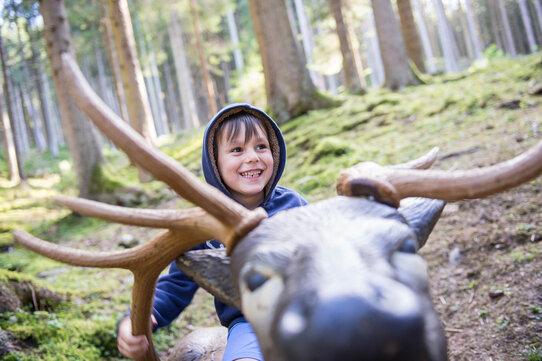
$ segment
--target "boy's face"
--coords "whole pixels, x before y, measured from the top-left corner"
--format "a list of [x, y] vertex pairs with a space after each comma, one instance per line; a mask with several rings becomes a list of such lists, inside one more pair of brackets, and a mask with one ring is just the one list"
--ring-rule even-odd
[[248, 139], [245, 139], [245, 126], [243, 123], [237, 136], [228, 140], [224, 130], [218, 135], [217, 150], [218, 156], [217, 162], [219, 173], [234, 198], [248, 208], [252, 209], [258, 206], [264, 200], [264, 188], [272, 177], [273, 167], [273, 159], [268, 139], [263, 130], [258, 128], [258, 132]]

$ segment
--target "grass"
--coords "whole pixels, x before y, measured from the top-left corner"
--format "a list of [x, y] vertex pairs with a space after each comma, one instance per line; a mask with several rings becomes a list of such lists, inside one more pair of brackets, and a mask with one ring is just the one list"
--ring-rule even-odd
[[[532, 124], [526, 120], [540, 118], [519, 115], [533, 111], [541, 104], [541, 98], [528, 94], [532, 84], [542, 83], [542, 66], [538, 57], [533, 56], [514, 60], [495, 59], [485, 66], [478, 65], [463, 74], [430, 78], [427, 85], [407, 88], [399, 92], [372, 90], [363, 96], [343, 96], [339, 107], [312, 111], [282, 126], [288, 149], [288, 161], [281, 184], [297, 190], [311, 202], [336, 195], [334, 185], [341, 170], [358, 162], [370, 160], [383, 164], [401, 163], [416, 158], [437, 145], [443, 155], [486, 147], [496, 137], [506, 138], [506, 152], [513, 156], [535, 142]], [[0, 271], [23, 275], [29, 280], [57, 292], [69, 295], [71, 299], [50, 312], [33, 310], [30, 304], [17, 311], [0, 314], [0, 326], [26, 345], [26, 350], [4, 356], [3, 360], [116, 360], [121, 358], [116, 349], [115, 325], [129, 305], [132, 278], [128, 272], [120, 270], [102, 270], [71, 267], [49, 260], [17, 246], [10, 252], [0, 253]], [[150, 235], [97, 220], [73, 215], [48, 200], [55, 194], [76, 195], [75, 178], [67, 149], [63, 148], [59, 157], [54, 159], [50, 154], [31, 154], [24, 165], [30, 177], [26, 185], [15, 186], [8, 184], [5, 162], [0, 161], [0, 250], [7, 250], [13, 243], [10, 231], [23, 228], [52, 242], [82, 248], [100, 250], [120, 249], [118, 237], [127, 232], [142, 240], [149, 239]], [[142, 205], [149, 206], [172, 197], [163, 184], [156, 181], [139, 185], [136, 171], [122, 153], [106, 148], [102, 176], [109, 180], [104, 188], [114, 191], [127, 187], [139, 187], [150, 197]], [[199, 129], [179, 137], [165, 139], [160, 148], [201, 178], [200, 158], [203, 129]], [[207, 316], [213, 312], [212, 301], [202, 299], [170, 327], [157, 333], [154, 339], [158, 349], [163, 351], [172, 346], [178, 334], [191, 325], [210, 325], [217, 322]], [[460, 157], [452, 157], [436, 165], [442, 168], [462, 168], [465, 162], [476, 162], [476, 152]], [[526, 263], [540, 254], [535, 251], [510, 250], [509, 259], [516, 263]], [[518, 223], [518, 234], [531, 235], [536, 225]], [[540, 346], [530, 349], [525, 360], [540, 360]], [[504, 109], [501, 104], [519, 99], [520, 109]], [[497, 318], [496, 327], [503, 330], [509, 325], [505, 315]], [[477, 316], [485, 319], [490, 311], [482, 309]]]

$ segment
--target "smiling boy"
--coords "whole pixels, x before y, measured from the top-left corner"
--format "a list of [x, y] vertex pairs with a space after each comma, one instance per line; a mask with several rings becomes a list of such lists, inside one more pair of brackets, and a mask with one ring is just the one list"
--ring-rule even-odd
[[[296, 191], [277, 185], [285, 166], [286, 158], [286, 149], [284, 140], [280, 130], [273, 120], [264, 112], [247, 104], [233, 104], [223, 109], [209, 122], [204, 135], [202, 154], [202, 167], [206, 181], [249, 209], [263, 207], [270, 217], [279, 211], [308, 204]], [[168, 325], [187, 307], [199, 286], [178, 269], [173, 261], [168, 274], [159, 279], [156, 290], [153, 311], [153, 321], [156, 328]], [[244, 360], [264, 361], [255, 334], [241, 312], [215, 299], [215, 308], [222, 325], [228, 328], [228, 338], [223, 361]], [[131, 325], [128, 317], [119, 322], [118, 335], [118, 347], [122, 354], [130, 358], [138, 358], [144, 354], [148, 346], [145, 336], [132, 336]], [[222, 244], [215, 240], [210, 240], [192, 249], [222, 248]]]
[[269, 143], [265, 130], [259, 122], [249, 114], [238, 114], [239, 122], [237, 128], [235, 123], [231, 121], [221, 123], [217, 131], [218, 135], [217, 146], [217, 164], [220, 177], [233, 198], [249, 209], [254, 209], [264, 201], [264, 189], [272, 175], [274, 162]]

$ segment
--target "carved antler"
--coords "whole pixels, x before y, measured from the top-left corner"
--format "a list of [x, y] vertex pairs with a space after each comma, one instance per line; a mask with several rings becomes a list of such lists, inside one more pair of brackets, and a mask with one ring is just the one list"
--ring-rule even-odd
[[95, 93], [85, 79], [72, 56], [65, 52], [61, 58], [67, 84], [78, 105], [102, 132], [130, 157], [134, 162], [151, 174], [171, 187], [175, 192], [200, 208], [181, 210], [167, 210], [133, 209], [109, 205], [94, 201], [62, 196], [54, 197], [55, 202], [81, 214], [119, 223], [149, 227], [170, 229], [144, 244], [130, 250], [115, 252], [89, 252], [61, 246], [49, 243], [20, 230], [14, 232], [14, 238], [24, 246], [40, 254], [58, 261], [77, 266], [128, 269], [134, 274], [134, 283], [132, 296], [132, 328], [135, 335], [145, 334], [149, 342], [149, 348], [146, 355], [139, 361], [153, 361], [158, 360], [152, 341], [152, 327], [150, 317], [156, 281], [161, 271], [173, 260], [189, 249], [209, 239], [216, 238], [226, 245], [229, 253], [234, 248], [237, 242], [260, 223], [267, 215], [264, 209], [248, 210], [208, 184], [204, 183], [174, 160], [145, 142], [143, 138], [116, 115]]
[[403, 169], [399, 167], [386, 167], [370, 162], [362, 162], [343, 171], [339, 176], [337, 182], [337, 191], [339, 195], [356, 196], [372, 196], [378, 201], [398, 207], [401, 199], [417, 196], [451, 201], [480, 198], [512, 188], [535, 178], [542, 173], [542, 141], [524, 153], [510, 160], [491, 166], [476, 169], [452, 171], [437, 170]]

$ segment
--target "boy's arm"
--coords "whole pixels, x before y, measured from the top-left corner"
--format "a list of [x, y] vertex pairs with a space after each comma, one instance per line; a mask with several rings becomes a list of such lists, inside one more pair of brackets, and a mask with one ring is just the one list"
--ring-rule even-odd
[[190, 303], [199, 286], [186, 275], [178, 269], [173, 261], [169, 270], [169, 274], [159, 278], [156, 289], [154, 301], [153, 313], [158, 324], [152, 328], [154, 329], [165, 326], [171, 323]]

